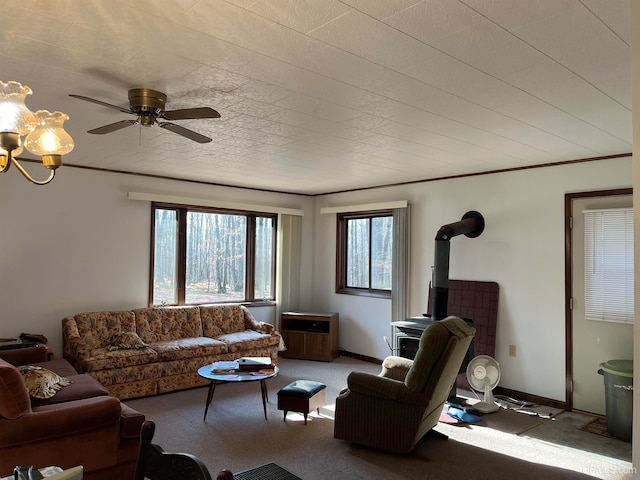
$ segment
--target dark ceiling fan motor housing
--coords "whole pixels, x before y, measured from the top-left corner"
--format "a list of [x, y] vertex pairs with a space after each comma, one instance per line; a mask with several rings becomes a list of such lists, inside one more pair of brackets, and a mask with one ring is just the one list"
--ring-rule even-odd
[[161, 115], [165, 110], [167, 96], [163, 93], [155, 90], [144, 88], [130, 89], [128, 95], [131, 111], [140, 116], [140, 123], [144, 126], [150, 126], [154, 124], [157, 117]]

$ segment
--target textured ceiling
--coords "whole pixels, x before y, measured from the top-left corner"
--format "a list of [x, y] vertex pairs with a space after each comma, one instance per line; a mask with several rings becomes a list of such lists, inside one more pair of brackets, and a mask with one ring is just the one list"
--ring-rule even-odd
[[[315, 194], [626, 153], [632, 150], [629, 0], [134, 0], [1, 0], [0, 81], [18, 80], [34, 89], [26, 104], [32, 109], [60, 110], [71, 116], [66, 126], [76, 142], [76, 149], [63, 159], [64, 163], [294, 193]], [[67, 96], [75, 93], [128, 108], [127, 90], [138, 87], [152, 88], [167, 93], [167, 110], [208, 105], [221, 113], [220, 119], [175, 121], [214, 140], [200, 145], [161, 128], [133, 126], [105, 135], [91, 135], [85, 131], [134, 116]]]

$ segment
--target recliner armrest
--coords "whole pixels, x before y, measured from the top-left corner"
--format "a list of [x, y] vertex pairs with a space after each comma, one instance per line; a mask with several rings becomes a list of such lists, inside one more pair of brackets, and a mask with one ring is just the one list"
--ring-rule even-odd
[[406, 387], [402, 381], [361, 372], [352, 372], [347, 379], [348, 389], [353, 392], [372, 397], [394, 400], [403, 403], [422, 405], [426, 405], [430, 399], [427, 395], [413, 391]]
[[383, 362], [380, 376], [390, 378], [404, 382], [407, 373], [413, 364], [413, 360], [407, 358], [396, 356], [387, 356]]

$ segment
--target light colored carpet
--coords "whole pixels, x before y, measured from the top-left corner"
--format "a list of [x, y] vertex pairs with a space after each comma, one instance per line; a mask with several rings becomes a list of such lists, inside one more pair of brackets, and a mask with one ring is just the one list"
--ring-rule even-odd
[[[434, 480], [459, 478], [488, 479], [543, 479], [624, 478], [611, 476], [611, 463], [492, 428], [489, 424], [498, 425], [498, 416], [485, 426], [479, 424], [468, 426], [438, 425], [437, 430], [450, 436], [447, 441], [426, 436], [416, 447], [411, 455], [403, 456], [354, 445], [333, 438], [333, 421], [325, 416], [311, 415], [305, 427], [301, 415], [290, 413], [285, 423], [281, 411], [277, 410], [277, 391], [294, 380], [309, 379], [326, 383], [326, 401], [331, 404], [346, 382], [347, 376], [353, 369], [378, 374], [380, 366], [342, 357], [330, 363], [283, 359], [279, 363], [281, 370], [278, 376], [267, 381], [270, 402], [267, 406], [268, 420], [264, 419], [258, 382], [218, 385], [206, 422], [202, 419], [207, 391], [204, 387], [125, 402], [157, 423], [154, 441], [166, 450], [192, 453], [202, 459], [213, 474], [224, 468], [237, 472], [273, 461], [304, 480], [325, 479], [429, 479]], [[521, 428], [522, 414], [500, 410], [502, 429], [516, 431]], [[509, 417], [513, 420], [518, 427], [509, 427]], [[617, 474], [623, 467], [617, 465]]]
[[564, 412], [555, 418], [553, 424], [542, 425], [524, 433], [524, 437], [555, 446], [559, 448], [577, 451], [588, 452], [592, 458], [598, 458], [627, 469], [631, 466], [632, 447], [630, 443], [608, 436], [599, 435], [583, 430], [584, 426], [595, 419], [591, 416], [570, 412]]

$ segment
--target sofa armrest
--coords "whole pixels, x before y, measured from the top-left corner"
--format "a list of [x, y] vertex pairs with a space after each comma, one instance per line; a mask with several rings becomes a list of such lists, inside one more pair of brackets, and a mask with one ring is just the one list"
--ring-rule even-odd
[[246, 307], [242, 306], [242, 310], [244, 315], [244, 319], [245, 329], [257, 331], [261, 333], [267, 333], [269, 334], [274, 333], [274, 326], [268, 323], [259, 321], [256, 320]]
[[49, 361], [50, 352], [45, 344], [38, 344], [32, 347], [19, 348], [7, 350], [0, 350], [0, 358], [10, 363], [15, 366], [18, 366], [42, 362]]
[[71, 363], [72, 365], [78, 372], [83, 373], [82, 365], [82, 361], [90, 356], [92, 349], [90, 345], [80, 335], [76, 321], [73, 317], [67, 317], [62, 320], [63, 346], [63, 358]]
[[38, 407], [34, 407], [33, 411], [13, 420], [0, 419], [0, 448], [51, 440], [53, 438], [59, 438], [82, 434], [89, 431], [115, 425], [118, 431], [121, 414], [120, 402], [116, 398], [103, 396]]
[[145, 415], [137, 411], [125, 404], [121, 402], [121, 425], [120, 432], [121, 438], [139, 438], [142, 426], [145, 420]]

